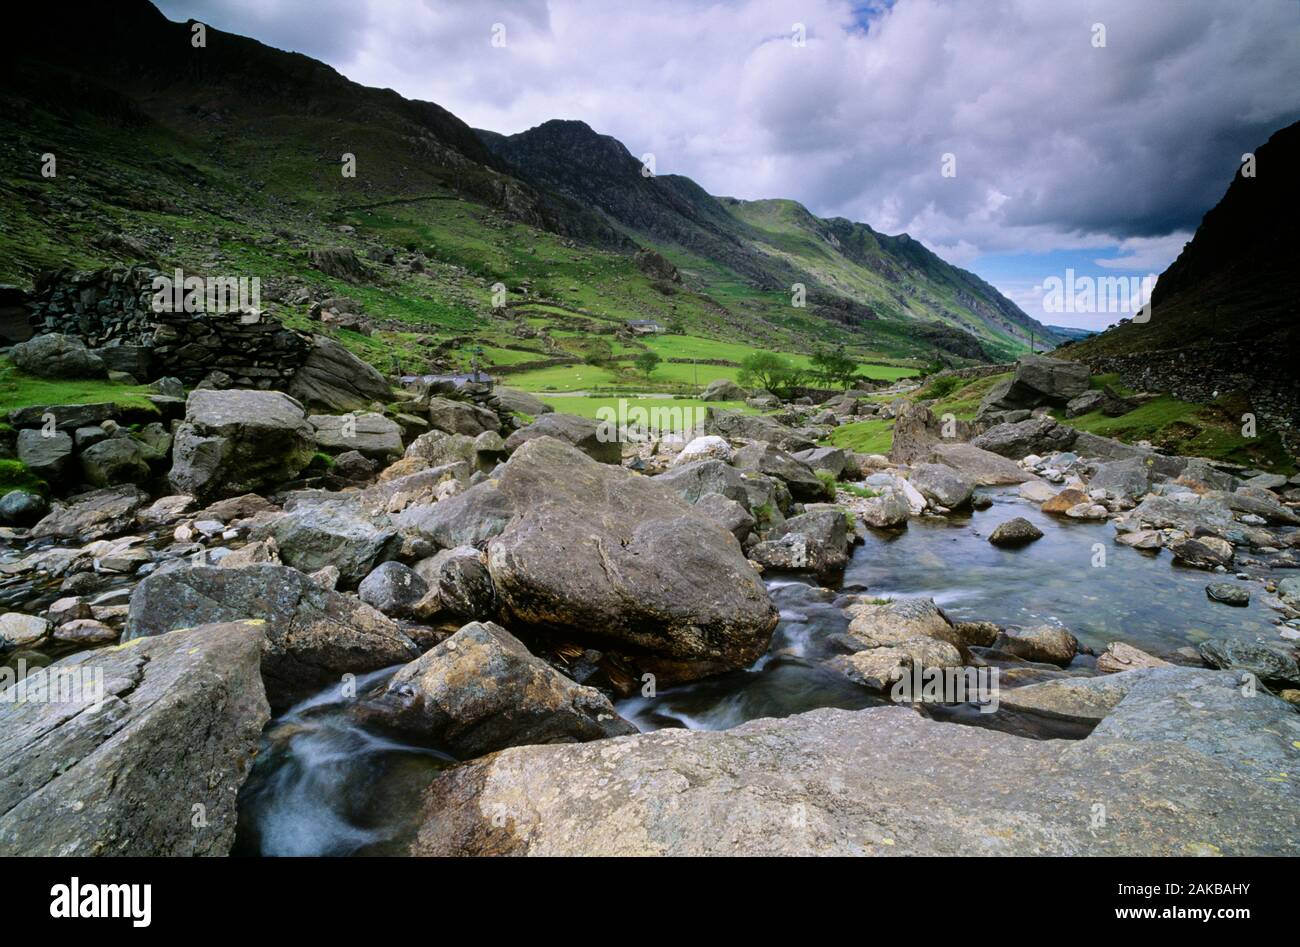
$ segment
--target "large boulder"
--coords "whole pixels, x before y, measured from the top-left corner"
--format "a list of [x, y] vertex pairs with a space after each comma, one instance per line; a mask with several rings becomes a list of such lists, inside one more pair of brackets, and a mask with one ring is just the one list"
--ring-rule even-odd
[[358, 709], [362, 719], [420, 742], [444, 748], [465, 759], [517, 745], [583, 742], [636, 733], [636, 728], [617, 714], [608, 698], [593, 688], [578, 685], [529, 652], [519, 640], [497, 624], [473, 622], [398, 671], [381, 693], [364, 701]]
[[33, 673], [10, 691], [44, 685], [72, 700], [8, 700], [0, 679], [0, 855], [81, 856], [184, 856], [229, 854], [235, 835], [237, 794], [248, 773], [269, 711], [259, 670], [262, 628], [258, 623], [237, 622], [195, 628], [134, 643], [79, 653]]
[[262, 670], [268, 698], [277, 712], [335, 682], [345, 673], [361, 673], [407, 662], [418, 656], [419, 650], [394, 622], [356, 598], [323, 588], [302, 572], [285, 566], [262, 564], [233, 569], [204, 566], [169, 570], [147, 576], [132, 593], [123, 642], [205, 624], [251, 619], [263, 622]]
[[445, 398], [435, 397], [430, 400], [428, 409], [430, 424], [434, 429], [450, 434], [458, 434], [474, 437], [486, 431], [496, 431], [500, 425], [500, 421], [496, 413], [472, 403]]
[[909, 472], [909, 482], [928, 500], [937, 505], [951, 509], [962, 508], [970, 503], [975, 487], [962, 477], [952, 468], [945, 465], [933, 464], [918, 464]]
[[571, 445], [601, 463], [617, 465], [621, 462], [622, 450], [615, 431], [608, 424], [599, 424], [593, 420], [569, 414], [551, 413], [538, 418], [531, 424], [512, 433], [506, 440], [506, 450], [514, 451], [535, 438], [550, 437]]
[[827, 447], [820, 447], [798, 452], [791, 455], [797, 460], [807, 465], [815, 472], [827, 472], [836, 479], [840, 479], [845, 472], [849, 460], [846, 454], [841, 448]]
[[135, 514], [149, 502], [149, 496], [135, 485], [124, 485], [92, 491], [78, 496], [66, 506], [62, 506], [49, 513], [33, 527], [31, 533], [34, 538], [51, 538], [76, 541], [91, 541], [119, 535], [133, 528], [135, 524]]
[[362, 580], [358, 588], [358, 597], [367, 604], [392, 617], [404, 618], [412, 616], [416, 606], [428, 592], [428, 585], [414, 569], [395, 561], [389, 561], [381, 564]]
[[1031, 409], [1042, 405], [1063, 406], [1089, 389], [1090, 374], [1087, 366], [1081, 363], [1054, 359], [1039, 355], [1027, 355], [1019, 360], [1013, 377], [996, 385], [985, 395], [978, 412], [982, 416], [994, 412], [1021, 409]]
[[1258, 679], [1273, 686], [1288, 687], [1300, 687], [1300, 656], [1290, 642], [1261, 635], [1247, 635], [1243, 634], [1212, 639], [1202, 643], [1199, 650], [1203, 659], [1212, 667], [1249, 673]]
[[1040, 625], [1028, 628], [1014, 628], [1005, 630], [995, 642], [995, 647], [1027, 661], [1054, 664], [1065, 666], [1071, 662], [1078, 650], [1078, 641], [1067, 629], [1053, 625]]
[[762, 441], [750, 443], [736, 452], [731, 463], [738, 469], [756, 471], [767, 476], [775, 478], [785, 483], [794, 499], [800, 501], [814, 502], [826, 499], [826, 487], [810, 467], [775, 445]]
[[[516, 747], [457, 767], [435, 779], [424, 801], [424, 820], [410, 848], [414, 854], [651, 855], [1105, 855], [1152, 856], [1290, 854], [1300, 833], [1300, 790], [1293, 779], [1261, 779], [1261, 774], [1293, 770], [1300, 718], [1285, 702], [1266, 694], [1242, 700], [1236, 674], [1193, 669], [1166, 668], [1129, 672], [1129, 690], [1084, 740], [1040, 740], [929, 719], [901, 706], [852, 711], [825, 709], [781, 719], [763, 718], [726, 731], [664, 730], [592, 744]], [[1097, 823], [1097, 800], [1105, 800], [1105, 820]]]
[[317, 502], [303, 502], [268, 525], [267, 531], [279, 547], [281, 560], [287, 565], [310, 573], [329, 565], [338, 567], [342, 584], [353, 587], [364, 578], [379, 564], [396, 556], [402, 541], [385, 514], [369, 515], [359, 504], [340, 497], [333, 497]]
[[530, 418], [535, 418], [543, 414], [552, 413], [554, 409], [548, 404], [532, 394], [516, 389], [498, 386], [493, 389], [492, 396], [498, 406], [506, 412], [525, 415]]
[[403, 455], [402, 429], [396, 422], [378, 413], [370, 412], [359, 414], [333, 415], [312, 415], [308, 419], [314, 430], [314, 436], [317, 446], [323, 451], [334, 454], [355, 450], [368, 457], [384, 460]]
[[819, 510], [790, 518], [774, 527], [763, 542], [757, 544], [748, 552], [751, 558], [769, 568], [794, 571], [811, 571], [823, 576], [832, 575], [844, 569], [848, 561], [848, 535], [845, 515], [837, 510]]
[[969, 443], [942, 442], [935, 445], [927, 460], [953, 468], [962, 477], [978, 486], [992, 486], [1024, 483], [1036, 479], [1033, 474], [1026, 472], [1015, 462], [992, 452], [983, 450]]
[[80, 339], [72, 336], [52, 333], [35, 336], [10, 348], [9, 357], [20, 370], [28, 374], [43, 378], [63, 379], [76, 378], [103, 378], [107, 376], [107, 367], [101, 359], [90, 351]]
[[1074, 429], [1060, 424], [1050, 417], [1033, 417], [1013, 424], [998, 424], [972, 439], [971, 444], [976, 447], [1012, 459], [1019, 459], [1032, 454], [1046, 455], [1069, 449], [1077, 437]]
[[142, 484], [150, 478], [151, 472], [148, 461], [149, 451], [141, 442], [131, 436], [110, 438], [91, 445], [80, 453], [79, 460], [84, 481], [98, 487], [104, 487], [125, 484]]
[[40, 429], [30, 428], [18, 431], [16, 441], [17, 457], [33, 475], [48, 481], [56, 481], [61, 478], [73, 454], [74, 446], [72, 437], [65, 432], [56, 430], [48, 433]]
[[466, 545], [441, 550], [435, 555], [416, 564], [415, 571], [434, 598], [430, 604], [437, 612], [444, 612], [466, 619], [485, 619], [494, 615], [496, 610], [495, 593], [484, 555], [476, 548]]
[[706, 402], [721, 401], [744, 401], [748, 396], [748, 391], [729, 379], [719, 378], [708, 384], [699, 396], [701, 400]]
[[812, 439], [769, 417], [713, 408], [709, 407], [704, 426], [704, 433], [720, 435], [731, 440], [766, 441], [785, 451], [794, 452], [810, 449], [816, 446]]
[[268, 391], [198, 389], [189, 394], [184, 421], [176, 430], [170, 483], [178, 491], [203, 498], [238, 495], [274, 487], [297, 476], [308, 465], [315, 451], [314, 433], [299, 402], [280, 392]]
[[661, 681], [692, 678], [749, 665], [766, 650], [777, 616], [762, 582], [746, 560], [734, 536], [660, 483], [615, 466], [595, 462], [576, 449], [555, 439], [538, 437], [520, 446], [493, 479], [434, 505], [432, 510], [401, 514], [400, 524], [442, 545], [450, 538], [487, 537], [488, 568], [503, 617], [566, 640], [587, 641], [625, 654], [642, 670], [658, 674]]
[[296, 371], [289, 388], [289, 394], [307, 408], [332, 412], [363, 411], [375, 402], [387, 402], [391, 397], [391, 387], [378, 370], [355, 356], [339, 343], [323, 336], [313, 336], [311, 347], [304, 362]]
[[719, 494], [744, 506], [748, 511], [751, 507], [745, 476], [728, 463], [715, 459], [690, 461], [655, 477], [655, 482], [669, 489], [693, 505], [702, 497], [708, 494]]
[[1151, 483], [1151, 468], [1143, 459], [1136, 458], [1104, 462], [1098, 465], [1089, 481], [1089, 487], [1095, 489], [1104, 489], [1118, 496], [1136, 499], [1143, 496], [1149, 491]]

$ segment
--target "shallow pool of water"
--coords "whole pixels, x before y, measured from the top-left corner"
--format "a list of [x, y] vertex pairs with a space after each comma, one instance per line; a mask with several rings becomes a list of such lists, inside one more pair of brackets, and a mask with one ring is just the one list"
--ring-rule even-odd
[[[911, 520], [909, 528], [894, 536], [875, 534], [856, 550], [844, 576], [846, 585], [864, 587], [880, 597], [930, 596], [956, 620], [988, 620], [1004, 625], [1062, 624], [1084, 644], [1099, 652], [1111, 641], [1122, 641], [1158, 655], [1232, 632], [1260, 631], [1275, 634], [1271, 621], [1274, 612], [1258, 603], [1260, 585], [1246, 582], [1253, 595], [1249, 607], [1231, 607], [1209, 600], [1205, 585], [1234, 578], [1173, 564], [1171, 554], [1142, 552], [1116, 544], [1113, 525], [1068, 520], [1046, 514], [1011, 491], [992, 492], [993, 507], [961, 519], [924, 518]], [[1022, 516], [1042, 529], [1044, 537], [1018, 550], [995, 547], [986, 538], [1000, 522]]]

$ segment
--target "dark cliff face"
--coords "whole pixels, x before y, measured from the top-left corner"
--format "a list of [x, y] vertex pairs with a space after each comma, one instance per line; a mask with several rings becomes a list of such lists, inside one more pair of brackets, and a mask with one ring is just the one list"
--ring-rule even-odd
[[1246, 177], [1238, 171], [1221, 202], [1206, 214], [1192, 240], [1161, 277], [1153, 295], [1153, 308], [1202, 287], [1209, 287], [1226, 276], [1242, 281], [1259, 279], [1284, 280], [1300, 278], [1297, 268], [1300, 257], [1300, 180], [1296, 172], [1300, 165], [1300, 121], [1277, 132], [1255, 152], [1255, 177]]
[[[1261, 365], [1275, 366], [1277, 353], [1289, 353], [1293, 364], [1300, 345], [1300, 184], [1294, 169], [1300, 166], [1300, 122], [1281, 129], [1255, 151], [1255, 177], [1245, 177], [1238, 168], [1221, 202], [1206, 214], [1192, 239], [1160, 278], [1153, 293], [1150, 322], [1126, 324], [1068, 348], [1071, 357], [1083, 359], [1171, 349], [1221, 347], [1250, 348], [1260, 353]], [[1300, 370], [1292, 370], [1292, 376], [1300, 380]]]

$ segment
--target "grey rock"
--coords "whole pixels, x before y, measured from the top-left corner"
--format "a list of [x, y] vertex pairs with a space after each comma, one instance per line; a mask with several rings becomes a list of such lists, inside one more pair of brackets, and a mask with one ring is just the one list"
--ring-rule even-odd
[[797, 460], [805, 464], [815, 472], [826, 471], [838, 480], [845, 471], [847, 459], [844, 451], [838, 448], [830, 447], [819, 447], [809, 450], [798, 452], [792, 455]]
[[675, 467], [655, 477], [654, 482], [672, 491], [693, 505], [706, 495], [718, 494], [739, 504], [749, 510], [753, 508], [750, 501], [750, 492], [743, 473], [721, 460], [701, 460]]
[[493, 389], [492, 394], [498, 404], [504, 411], [526, 415], [531, 418], [535, 418], [543, 414], [551, 413], [554, 409], [548, 404], [532, 394], [516, 389], [498, 386]]
[[31, 647], [46, 637], [50, 630], [49, 622], [38, 616], [15, 612], [0, 614], [0, 650], [8, 650]]
[[1250, 597], [1249, 590], [1240, 583], [1224, 582], [1222, 583], [1212, 583], [1206, 586], [1206, 594], [1211, 599], [1225, 604], [1242, 607], [1248, 606]]
[[1099, 464], [1089, 482], [1089, 487], [1095, 489], [1105, 489], [1116, 495], [1136, 499], [1144, 496], [1150, 489], [1150, 468], [1142, 457], [1106, 462]]
[[752, 470], [777, 479], [785, 483], [794, 499], [805, 502], [813, 502], [826, 499], [826, 487], [809, 466], [795, 459], [792, 455], [772, 444], [765, 442], [753, 442], [735, 452], [732, 465], [741, 470]]
[[1202, 657], [1211, 667], [1247, 673], [1268, 684], [1294, 686], [1300, 685], [1300, 665], [1295, 648], [1283, 640], [1267, 638], [1261, 635], [1239, 635], [1208, 640], [1202, 643], [1199, 650]]
[[1035, 541], [1043, 536], [1043, 532], [1023, 517], [1016, 517], [998, 525], [989, 536], [989, 542], [998, 546], [1020, 546]]
[[282, 393], [269, 391], [198, 389], [188, 396], [185, 421], [176, 431], [170, 482], [177, 491], [205, 498], [255, 492], [290, 480], [306, 467], [315, 452], [314, 432], [298, 402]]
[[394, 622], [356, 598], [325, 589], [297, 569], [267, 564], [234, 569], [205, 566], [179, 569], [146, 577], [132, 593], [123, 642], [204, 624], [252, 619], [263, 623], [262, 674], [270, 704], [277, 712], [337, 681], [343, 673], [364, 673], [417, 658], [419, 650]]
[[766, 648], [777, 617], [766, 591], [731, 534], [656, 481], [611, 465], [596, 463], [577, 450], [552, 438], [535, 438], [517, 449], [493, 480], [433, 506], [462, 503], [456, 514], [463, 529], [476, 511], [485, 512], [473, 532], [499, 531], [487, 544], [488, 566], [503, 617], [570, 640], [590, 640], [606, 650], [623, 648], [636, 652], [636, 665], [667, 682], [750, 665]]
[[[81, 652], [37, 673], [56, 681], [65, 675], [102, 674], [103, 702], [95, 711], [93, 693], [82, 692], [75, 701], [0, 701], [0, 854], [54, 856], [184, 856], [229, 854], [235, 836], [237, 794], [248, 773], [269, 713], [259, 670], [261, 627], [248, 622], [194, 628], [123, 647]], [[193, 806], [203, 805], [206, 825], [195, 828]]]
[[346, 586], [356, 585], [381, 563], [395, 557], [400, 547], [400, 538], [385, 515], [372, 516], [345, 499], [331, 498], [321, 502], [297, 507], [269, 524], [268, 533], [277, 543], [283, 563], [306, 572], [313, 572], [327, 565], [334, 565], [339, 569], [341, 582]]
[[928, 500], [935, 504], [951, 509], [959, 509], [969, 504], [975, 487], [949, 466], [936, 464], [919, 464], [912, 469], [909, 475], [909, 482]]
[[743, 414], [733, 411], [714, 408], [708, 408], [703, 433], [720, 435], [731, 440], [766, 441], [785, 451], [793, 452], [811, 449], [817, 445], [811, 439], [769, 417]]
[[73, 454], [73, 440], [66, 432], [56, 430], [48, 433], [40, 429], [23, 429], [18, 432], [16, 444], [18, 458], [33, 475], [48, 481], [59, 481]]
[[48, 537], [85, 542], [120, 535], [132, 529], [135, 524], [135, 514], [149, 502], [149, 496], [134, 485], [123, 485], [93, 491], [76, 497], [70, 504], [54, 510], [32, 527], [32, 536], [36, 538]]
[[0, 524], [16, 527], [30, 527], [47, 514], [49, 507], [48, 501], [38, 494], [22, 490], [13, 490], [0, 497]]
[[496, 413], [471, 403], [437, 397], [430, 399], [428, 412], [431, 427], [449, 434], [459, 434], [474, 437], [486, 431], [496, 431], [499, 427], [500, 421]]
[[356, 451], [366, 456], [382, 460], [403, 456], [402, 429], [396, 422], [378, 413], [368, 412], [359, 414], [337, 415], [312, 415], [308, 419], [314, 430], [314, 436], [317, 446], [328, 453], [339, 453], [347, 451]]
[[364, 701], [358, 710], [362, 718], [418, 741], [443, 747], [462, 757], [475, 757], [511, 746], [579, 742], [633, 734], [637, 729], [617, 714], [609, 700], [594, 688], [580, 686], [528, 652], [520, 641], [496, 624], [474, 622], [465, 626], [417, 660], [397, 672], [382, 693]]
[[1071, 428], [1060, 424], [1050, 417], [1033, 417], [1017, 423], [996, 425], [971, 440], [972, 446], [1012, 459], [1019, 459], [1032, 454], [1044, 455], [1069, 449], [1076, 439], [1076, 432]]
[[481, 620], [493, 617], [496, 612], [496, 598], [492, 580], [483, 554], [472, 546], [459, 546], [443, 550], [416, 565], [415, 571], [434, 595], [437, 610], [449, 613], [464, 619]]
[[378, 370], [355, 356], [339, 343], [322, 336], [313, 336], [312, 345], [303, 364], [296, 371], [289, 388], [289, 394], [307, 408], [333, 412], [346, 412], [366, 409], [374, 402], [387, 402], [391, 397], [391, 387]]
[[742, 504], [719, 493], [710, 492], [703, 495], [694, 504], [695, 510], [719, 523], [743, 543], [752, 532], [756, 524], [755, 519]]
[[744, 401], [748, 396], [747, 391], [733, 381], [723, 378], [719, 378], [708, 384], [700, 394], [700, 400], [708, 402], [719, 401]]
[[1078, 641], [1067, 629], [1051, 625], [1041, 625], [1037, 627], [1005, 629], [994, 646], [1026, 661], [1055, 664], [1064, 666], [1070, 663], [1078, 651]]
[[358, 597], [364, 602], [391, 617], [403, 618], [412, 616], [415, 605], [428, 593], [428, 585], [416, 571], [398, 562], [390, 561], [378, 565], [358, 586]]
[[571, 445], [593, 459], [603, 463], [616, 465], [621, 462], [622, 450], [615, 431], [610, 430], [610, 426], [598, 424], [596, 421], [568, 414], [552, 413], [540, 417], [531, 424], [512, 433], [506, 440], [506, 449], [513, 452], [532, 439], [540, 437], [551, 437]]
[[151, 477], [146, 449], [134, 437], [115, 437], [96, 443], [80, 452], [79, 458], [83, 479], [88, 483], [98, 487], [105, 487], [123, 484], [143, 484]]
[[18, 368], [28, 374], [43, 378], [63, 379], [68, 378], [106, 378], [108, 368], [101, 359], [90, 351], [80, 339], [72, 336], [50, 333], [36, 336], [12, 347], [9, 352], [9, 357]]
[[766, 540], [757, 544], [749, 552], [749, 557], [770, 568], [797, 571], [811, 571], [823, 576], [832, 575], [844, 569], [848, 561], [848, 536], [845, 515], [837, 510], [823, 510], [799, 515], [786, 520], [772, 529]]
[[[1260, 771], [1288, 771], [1300, 733], [1300, 715], [1269, 694], [1242, 701], [1234, 675], [1201, 670], [1168, 668], [1137, 672], [1128, 692], [1085, 740], [1031, 740], [992, 730], [935, 722], [902, 707], [815, 711], [782, 719], [759, 719], [723, 732], [668, 729], [599, 743], [513, 748], [453, 769], [436, 780], [424, 802], [423, 824], [410, 848], [413, 854], [654, 855], [1101, 855], [1288, 854], [1300, 829], [1300, 797], [1293, 780], [1261, 781]], [[1108, 818], [1104, 832], [1092, 826], [1096, 800], [1105, 799]]]
[[1193, 567], [1209, 569], [1230, 566], [1234, 558], [1234, 551], [1230, 543], [1215, 537], [1204, 536], [1197, 538], [1184, 538], [1174, 543], [1169, 547], [1175, 559]]

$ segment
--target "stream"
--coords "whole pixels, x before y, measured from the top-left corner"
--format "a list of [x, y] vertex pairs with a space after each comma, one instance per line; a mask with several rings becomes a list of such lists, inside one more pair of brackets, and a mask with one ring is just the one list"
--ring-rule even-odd
[[[1272, 612], [1253, 593], [1248, 607], [1230, 607], [1207, 599], [1205, 584], [1229, 578], [1172, 564], [1169, 552], [1145, 553], [1113, 543], [1113, 525], [1057, 519], [1018, 498], [1015, 488], [988, 490], [993, 506], [964, 518], [918, 517], [898, 534], [871, 533], [854, 551], [839, 589], [831, 591], [799, 577], [771, 575], [766, 583], [781, 616], [769, 651], [749, 669], [662, 690], [654, 698], [632, 697], [616, 703], [619, 712], [644, 732], [665, 727], [723, 730], [760, 717], [780, 717], [824, 707], [858, 709], [887, 702], [820, 664], [838, 652], [831, 639], [849, 624], [836, 602], [843, 592], [866, 592], [882, 598], [933, 597], [954, 620], [988, 620], [1003, 625], [1061, 624], [1070, 629], [1083, 646], [1099, 653], [1111, 641], [1123, 641], [1161, 657], [1223, 634], [1272, 630]], [[236, 855], [333, 855], [398, 853], [415, 825], [421, 792], [434, 774], [456, 762], [450, 755], [399, 743], [364, 730], [345, 713], [350, 700], [335, 687], [292, 708], [267, 726], [257, 761], [241, 795]], [[1043, 538], [1021, 549], [998, 548], [986, 542], [994, 526], [1014, 516], [1023, 516], [1043, 529]], [[357, 694], [382, 683], [396, 668], [357, 678]], [[1086, 673], [1093, 659], [1081, 654], [1071, 668]], [[1097, 543], [1106, 563], [1097, 567]]]

